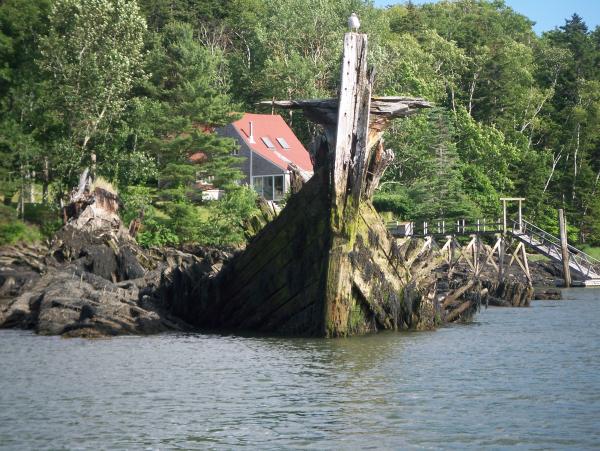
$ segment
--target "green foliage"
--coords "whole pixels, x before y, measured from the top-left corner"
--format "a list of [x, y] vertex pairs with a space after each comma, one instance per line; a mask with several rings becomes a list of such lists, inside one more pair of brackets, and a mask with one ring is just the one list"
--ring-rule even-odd
[[154, 191], [156, 191], [146, 186], [134, 185], [130, 185], [120, 193], [120, 198], [123, 204], [121, 216], [124, 222], [128, 224], [140, 215], [140, 212], [145, 212], [151, 207]]
[[400, 189], [390, 192], [377, 192], [373, 199], [373, 203], [376, 209], [381, 212], [390, 212], [394, 214], [394, 216], [401, 219], [406, 218], [410, 218], [415, 209], [414, 203], [410, 196], [405, 190]]
[[173, 201], [165, 202], [155, 195], [155, 190], [140, 186], [127, 188], [122, 195], [124, 205], [123, 220], [128, 222], [139, 216], [139, 212], [143, 210], [144, 214], [141, 232], [137, 235], [137, 241], [142, 245], [147, 247], [151, 246], [176, 245], [187, 243], [197, 243], [205, 245], [226, 246], [236, 246], [242, 244], [245, 240], [244, 229], [244, 221], [258, 212], [256, 205], [256, 193], [248, 187], [240, 187], [229, 190], [221, 200], [210, 202], [206, 205], [199, 206], [192, 203], [185, 194]]
[[[376, 198], [376, 205], [382, 205], [382, 199], [397, 203], [393, 211], [404, 219], [448, 219], [479, 216], [484, 211], [491, 215], [496, 208], [491, 199], [498, 198], [488, 178], [482, 174], [474, 174], [469, 165], [468, 161], [458, 150], [455, 137], [463, 133], [461, 120], [453, 113], [440, 109], [434, 109], [428, 113], [401, 122], [392, 129], [387, 143], [395, 152], [395, 161], [387, 173]], [[471, 183], [476, 180], [477, 184]]]
[[34, 242], [41, 241], [42, 235], [38, 229], [21, 221], [18, 220], [8, 224], [0, 224], [0, 245], [7, 245], [14, 244], [18, 242], [32, 243]]
[[0, 203], [0, 223], [4, 223], [4, 224], [12, 222], [17, 220], [17, 214], [15, 209], [7, 205], [1, 205]]
[[12, 208], [4, 205], [0, 205], [0, 245], [10, 245], [19, 242], [34, 243], [32, 242], [41, 241], [43, 237], [39, 230], [36, 226], [31, 225], [17, 219], [16, 215], [16, 211]]
[[[500, 195], [527, 197], [525, 215], [543, 226], [555, 227], [557, 207], [565, 208], [578, 241], [600, 242], [600, 176], [600, 28], [590, 32], [582, 18], [574, 14], [563, 26], [537, 37], [530, 21], [499, 0], [454, 0], [418, 5], [411, 2], [382, 9], [364, 0], [4, 0], [0, 5], [0, 196], [26, 199], [33, 185], [44, 187], [45, 203], [56, 205], [74, 185], [82, 168], [96, 162], [96, 173], [117, 184], [126, 201], [124, 216], [127, 222], [145, 210], [144, 227], [138, 238], [146, 244], [174, 244], [191, 240], [214, 243], [234, 243], [241, 239], [236, 225], [252, 203], [235, 189], [241, 176], [232, 153], [236, 144], [210, 131], [238, 118], [232, 111], [254, 111], [257, 100], [337, 96], [342, 37], [349, 14], [356, 11], [369, 38], [369, 61], [376, 69], [374, 94], [423, 96], [436, 103], [435, 111], [396, 122], [384, 138], [397, 155], [373, 201], [379, 207], [407, 219], [480, 215], [497, 217]], [[227, 190], [225, 202], [204, 205], [194, 185], [199, 180]], [[299, 114], [288, 118], [297, 135], [307, 143], [319, 130]], [[202, 152], [202, 163], [191, 165], [188, 157]]]
[[126, 109], [127, 97], [137, 77], [142, 76], [143, 46], [143, 37], [146, 27], [145, 20], [140, 14], [136, 3], [128, 0], [55, 0], [50, 11], [48, 34], [41, 39], [40, 46], [42, 56], [39, 61], [40, 66], [48, 75], [48, 91], [51, 95], [50, 101], [61, 121], [67, 128], [70, 145], [80, 150], [81, 157], [72, 163], [78, 166], [96, 164], [96, 152], [101, 149], [93, 140], [110, 130], [110, 126]]
[[62, 226], [62, 220], [59, 209], [52, 205], [43, 203], [26, 203], [24, 210], [23, 219], [30, 224], [35, 225], [39, 228], [39, 232], [46, 238], [51, 238], [54, 233]]
[[166, 221], [160, 217], [156, 216], [153, 209], [149, 209], [148, 213], [144, 220], [143, 230], [138, 234], [137, 239], [138, 243], [144, 247], [163, 246], [175, 246], [180, 243], [180, 239], [174, 231], [165, 223]]
[[210, 211], [210, 215], [208, 219], [203, 221], [199, 233], [198, 241], [204, 245], [234, 246], [242, 244], [245, 240], [244, 229], [244, 222], [259, 211], [256, 206], [256, 201], [257, 195], [253, 189], [246, 187], [240, 187], [228, 192], [222, 200], [211, 202]]

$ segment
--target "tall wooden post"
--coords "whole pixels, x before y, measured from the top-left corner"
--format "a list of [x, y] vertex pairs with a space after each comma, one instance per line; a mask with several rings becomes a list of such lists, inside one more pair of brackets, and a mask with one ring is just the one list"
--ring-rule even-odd
[[356, 232], [363, 177], [368, 157], [368, 139], [371, 84], [367, 70], [367, 38], [365, 34], [345, 33], [344, 48], [338, 111], [336, 141], [334, 154], [331, 217], [332, 241], [327, 276], [325, 298], [326, 336], [334, 336], [345, 332], [352, 303], [352, 275], [351, 262], [348, 256], [351, 251]]
[[504, 271], [505, 249], [505, 244], [506, 236], [503, 234], [500, 239], [499, 250], [499, 278], [500, 282], [503, 279], [504, 275]]
[[565, 215], [563, 209], [558, 209], [558, 217], [560, 233], [561, 249], [563, 268], [564, 287], [568, 287], [567, 288], [571, 286], [571, 279], [569, 261], [569, 257], [567, 235], [567, 227]]
[[503, 233], [506, 234], [507, 230], [507, 206], [506, 199], [502, 199], [503, 205]]

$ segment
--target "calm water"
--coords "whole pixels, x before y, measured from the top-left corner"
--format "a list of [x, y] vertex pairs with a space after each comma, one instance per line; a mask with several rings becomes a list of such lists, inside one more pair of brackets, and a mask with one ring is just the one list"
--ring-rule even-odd
[[254, 449], [280, 448], [343, 449], [370, 448], [463, 448], [579, 449], [600, 447], [600, 291], [580, 289], [565, 293], [572, 301], [535, 302], [530, 309], [483, 309], [474, 325], [450, 327], [433, 332], [403, 334], [389, 333], [342, 340], [320, 340], [226, 337], [210, 335], [167, 335], [91, 341], [42, 337], [19, 331], [0, 331], [0, 449], [192, 449], [248, 447]]

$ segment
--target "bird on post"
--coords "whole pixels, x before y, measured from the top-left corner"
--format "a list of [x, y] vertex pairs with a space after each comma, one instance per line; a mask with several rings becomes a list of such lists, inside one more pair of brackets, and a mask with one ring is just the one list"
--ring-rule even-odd
[[360, 22], [356, 14], [352, 13], [348, 20], [348, 25], [350, 29], [350, 31], [358, 31], [358, 30], [360, 26]]

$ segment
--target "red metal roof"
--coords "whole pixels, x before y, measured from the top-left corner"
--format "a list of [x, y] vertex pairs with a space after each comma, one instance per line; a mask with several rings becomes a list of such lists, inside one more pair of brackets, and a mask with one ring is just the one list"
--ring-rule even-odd
[[[241, 119], [233, 123], [234, 127], [252, 150], [258, 154], [282, 169], [287, 171], [290, 161], [298, 166], [301, 170], [313, 172], [313, 168], [308, 151], [304, 147], [280, 115], [245, 113]], [[254, 144], [249, 142], [250, 132], [250, 122], [253, 123]], [[283, 138], [290, 147], [287, 149], [283, 147], [277, 138]], [[266, 137], [273, 144], [274, 148], [269, 148], [262, 139]]]

